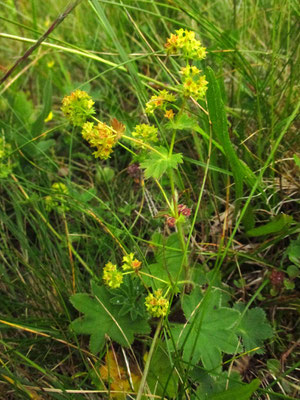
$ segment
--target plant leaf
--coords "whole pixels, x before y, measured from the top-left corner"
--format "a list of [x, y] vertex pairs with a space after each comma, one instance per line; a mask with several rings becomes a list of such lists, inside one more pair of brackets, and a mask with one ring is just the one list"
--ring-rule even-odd
[[183, 114], [179, 114], [173, 119], [175, 120], [170, 120], [166, 125], [167, 129], [184, 130], [193, 130], [198, 128], [198, 125], [196, 120], [192, 117], [185, 113], [181, 113]]
[[[265, 312], [261, 308], [257, 307], [246, 311], [241, 320], [236, 327], [236, 331], [238, 335], [242, 337], [244, 347], [245, 351], [249, 351], [259, 347], [263, 346], [263, 341], [273, 336], [273, 331], [271, 327], [266, 318]], [[233, 307], [242, 313], [245, 306], [240, 302]], [[260, 348], [259, 350], [253, 351], [250, 353], [264, 353]]]
[[155, 352], [151, 360], [147, 380], [151, 393], [154, 393], [158, 396], [167, 396], [171, 398], [175, 397], [177, 393], [178, 383], [178, 374], [176, 373], [167, 351], [166, 346], [160, 343]]
[[199, 288], [195, 288], [190, 295], [184, 297], [182, 305], [183, 310], [188, 323], [184, 325], [178, 325], [173, 326], [172, 331], [176, 343], [183, 348], [183, 359], [188, 362], [197, 363], [201, 360], [205, 368], [209, 370], [218, 368], [221, 364], [221, 351], [230, 354], [235, 352], [238, 347], [238, 338], [235, 332], [232, 328], [239, 319], [240, 313], [236, 310], [221, 306], [221, 291], [218, 289], [213, 289], [204, 297]]
[[256, 228], [250, 229], [252, 230], [247, 231], [247, 235], [252, 237], [261, 236], [262, 236], [279, 232], [286, 228], [290, 226], [290, 225], [293, 221], [293, 217], [285, 214], [279, 214], [281, 215], [277, 216], [271, 221], [266, 224], [263, 225]]
[[[24, 91], [19, 91], [14, 97], [14, 101], [13, 105], [14, 113], [16, 117], [16, 121], [17, 121], [19, 125], [25, 123], [23, 124], [27, 127], [30, 122], [33, 112], [33, 104], [31, 100], [27, 99], [27, 97]], [[29, 135], [30, 139], [33, 136]]]
[[256, 379], [254, 379], [248, 384], [241, 385], [237, 386], [234, 387], [221, 393], [214, 394], [208, 397], [207, 400], [231, 400], [235, 399], [244, 400], [249, 400], [251, 396], [257, 389], [260, 385], [260, 380]]
[[191, 376], [193, 380], [197, 385], [197, 389], [196, 396], [197, 399], [206, 400], [211, 396], [215, 394], [220, 393], [238, 386], [242, 385], [241, 378], [239, 373], [235, 371], [230, 371], [230, 373], [227, 371], [220, 372], [216, 374], [211, 374], [207, 371], [200, 367], [195, 367], [191, 372]]
[[293, 157], [294, 159], [294, 161], [297, 167], [300, 168], [300, 159], [295, 153]]
[[44, 121], [48, 115], [51, 109], [52, 103], [52, 81], [51, 76], [46, 80], [43, 93], [43, 108], [38, 116], [32, 125], [31, 130], [32, 136], [37, 136], [42, 133], [43, 128], [45, 123], [45, 121]]
[[212, 125], [213, 131], [219, 142], [224, 149], [224, 153], [230, 164], [234, 177], [236, 194], [236, 198], [239, 198], [243, 196], [243, 182], [246, 181], [249, 186], [252, 187], [256, 179], [255, 175], [248, 166], [243, 161], [239, 159], [231, 141], [228, 130], [227, 118], [223, 102], [219, 85], [212, 69], [208, 67], [205, 72], [208, 81], [207, 100], [209, 114]]
[[236, 199], [242, 196], [243, 181], [245, 176], [244, 169], [234, 149], [229, 136], [227, 120], [225, 109], [221, 95], [221, 92], [217, 81], [213, 71], [211, 68], [207, 68], [206, 73], [207, 79], [209, 83], [207, 93], [207, 101], [210, 119], [211, 119], [213, 131], [225, 151], [225, 154], [230, 164], [233, 173], [236, 186]]
[[71, 327], [78, 333], [91, 335], [90, 342], [90, 351], [95, 354], [102, 350], [105, 343], [105, 335], [109, 336], [120, 345], [128, 347], [134, 341], [134, 334], [146, 334], [150, 332], [150, 327], [145, 319], [140, 319], [133, 322], [128, 314], [125, 316], [119, 316], [120, 307], [110, 303], [111, 292], [103, 286], [99, 286], [92, 281], [92, 288], [93, 296], [83, 293], [79, 293], [71, 296], [70, 301], [77, 310], [85, 314], [84, 317], [77, 319], [71, 323]]
[[[183, 255], [178, 234], [175, 233], [170, 235], [167, 239], [165, 243], [162, 247], [159, 247], [155, 255], [156, 263], [143, 267], [142, 271], [143, 271], [155, 277], [167, 282], [166, 284], [157, 279], [154, 279], [148, 276], [143, 276], [143, 280], [147, 285], [152, 287], [154, 290], [160, 288], [164, 289], [168, 286], [176, 284], [177, 279], [183, 279], [184, 271], [179, 275], [180, 270], [182, 265]], [[163, 245], [163, 239], [161, 235], [157, 239]]]
[[35, 144], [36, 148], [39, 152], [39, 153], [43, 153], [47, 152], [50, 148], [55, 146], [56, 142], [54, 139], [45, 139], [47, 140], [42, 140], [39, 142]]
[[149, 158], [141, 163], [141, 167], [145, 169], [145, 178], [154, 177], [152, 178], [158, 179], [169, 169], [176, 169], [178, 164], [183, 162], [182, 158], [182, 154], [179, 153], [170, 155], [166, 148], [160, 146], [155, 148], [160, 154], [156, 152], [150, 153]]
[[298, 237], [298, 239], [291, 241], [287, 249], [287, 254], [289, 258], [289, 260], [295, 264], [296, 265], [300, 267], [300, 237]]
[[[183, 159], [185, 161], [189, 162], [189, 163], [197, 165], [201, 167], [206, 168], [207, 164], [198, 160], [195, 160], [189, 157], [184, 156]], [[231, 175], [233, 174], [229, 171], [222, 168], [217, 167], [211, 164], [209, 164], [208, 169], [214, 171], [219, 172], [226, 175]]]

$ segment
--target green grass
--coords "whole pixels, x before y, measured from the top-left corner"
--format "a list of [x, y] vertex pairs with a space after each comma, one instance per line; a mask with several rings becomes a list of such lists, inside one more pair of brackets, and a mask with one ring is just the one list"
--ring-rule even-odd
[[[161, 1], [144, 0], [102, 1], [91, 0], [81, 2], [7, 78], [0, 87], [0, 130], [2, 139], [11, 146], [1, 163], [1, 173], [10, 165], [11, 172], [0, 179], [0, 305], [0, 399], [89, 399], [110, 398], [110, 393], [100, 384], [99, 369], [107, 349], [114, 349], [122, 365], [136, 360], [144, 372], [140, 393], [127, 398], [140, 398], [151, 380], [151, 361], [168, 365], [179, 377], [177, 398], [206, 399], [203, 366], [185, 360], [171, 333], [173, 323], [186, 322], [176, 294], [170, 320], [151, 321], [152, 332], [139, 337], [128, 350], [108, 340], [101, 354], [91, 354], [87, 336], [75, 333], [69, 326], [80, 315], [69, 300], [74, 293], [90, 293], [90, 278], [101, 281], [103, 267], [109, 261], [121, 263], [122, 248], [135, 254], [147, 267], [154, 262], [153, 244], [160, 245], [171, 258], [179, 254], [179, 263], [193, 267], [192, 283], [205, 289], [202, 323], [215, 286], [221, 286], [230, 303], [243, 302], [247, 308], [261, 307], [274, 330], [274, 336], [263, 344], [263, 354], [231, 354], [223, 357], [223, 371], [238, 371], [246, 384], [258, 377], [262, 381], [252, 398], [262, 399], [295, 399], [299, 396], [297, 344], [297, 327], [299, 323], [299, 277], [291, 278], [287, 268], [292, 264], [299, 267], [299, 255], [292, 260], [291, 252], [299, 241], [299, 168], [300, 142], [297, 130], [299, 63], [299, 8], [293, 0], [275, 1]], [[181, 62], [177, 57], [165, 57], [164, 43], [169, 34], [182, 27], [194, 30], [208, 49], [207, 58], [195, 64], [211, 78], [206, 100], [199, 102], [209, 115], [196, 107], [190, 107], [199, 128], [181, 132], [174, 143], [174, 153], [183, 153], [184, 161], [173, 178], [180, 201], [192, 208], [190, 223], [181, 227], [186, 242], [165, 246], [170, 233], [161, 215], [167, 213], [166, 201], [160, 185], [171, 202], [172, 185], [167, 174], [158, 181], [147, 179], [144, 186], [132, 179], [126, 168], [135, 158], [121, 146], [117, 146], [108, 161], [96, 160], [77, 128], [70, 128], [60, 109], [62, 98], [77, 88], [87, 91], [96, 102], [97, 118], [107, 122], [114, 116], [124, 124], [128, 136], [137, 124], [146, 123], [145, 104], [157, 90], [168, 87], [176, 90]], [[2, 76], [50, 26], [64, 10], [62, 2], [16, 1], [0, 1], [0, 69]], [[54, 182], [64, 183], [68, 187], [64, 212], [48, 211], [45, 200]], [[257, 230], [252, 236], [245, 233], [274, 221], [283, 214], [293, 218], [262, 236]], [[269, 281], [273, 270], [284, 272], [287, 283], [295, 283], [295, 288], [280, 287], [276, 292]], [[170, 139], [157, 118], [163, 145], [167, 147]], [[219, 369], [211, 372], [216, 386], [225, 378]], [[167, 380], [161, 379], [162, 396], [166, 396], [171, 374]], [[159, 232], [164, 236], [161, 244], [153, 234]], [[229, 373], [232, 384], [239, 378]], [[54, 116], [44, 123], [51, 110]], [[136, 152], [129, 142], [123, 144]]]

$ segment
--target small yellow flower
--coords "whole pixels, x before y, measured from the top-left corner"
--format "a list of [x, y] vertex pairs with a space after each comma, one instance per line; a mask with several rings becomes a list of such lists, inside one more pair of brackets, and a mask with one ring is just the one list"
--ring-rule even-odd
[[105, 266], [103, 270], [103, 280], [106, 285], [113, 289], [120, 287], [123, 281], [123, 277], [122, 273], [117, 270], [117, 266], [116, 265], [111, 263], [112, 262], [108, 262]]
[[185, 77], [194, 77], [200, 74], [202, 72], [195, 66], [187, 65], [186, 67], [182, 67], [180, 73], [181, 74]]
[[193, 59], [198, 59], [200, 60], [206, 58], [206, 49], [202, 45], [200, 41], [195, 39], [195, 33], [191, 31], [184, 29], [176, 30], [176, 34], [171, 34], [170, 38], [167, 39], [165, 46], [167, 50], [168, 54], [177, 54], [181, 52], [185, 57]]
[[147, 143], [150, 142], [155, 142], [158, 140], [157, 135], [158, 129], [155, 127], [151, 125], [145, 124], [140, 124], [135, 127], [133, 133], [132, 131], [132, 136]]
[[44, 24], [46, 28], [50, 26], [51, 21], [49, 17], [48, 16], [44, 22]]
[[47, 211], [52, 211], [50, 210], [54, 209], [59, 212], [64, 212], [68, 210], [69, 209], [67, 205], [66, 198], [65, 198], [69, 193], [69, 191], [66, 185], [60, 182], [56, 182], [52, 184], [51, 188], [53, 192], [54, 193], [45, 197], [45, 206]]
[[52, 189], [53, 190], [63, 194], [69, 194], [68, 189], [65, 184], [58, 182], [54, 183], [53, 183], [51, 187]]
[[45, 124], [46, 123], [52, 120], [53, 118], [53, 113], [51, 110], [48, 115], [44, 120]]
[[201, 71], [197, 67], [188, 65], [187, 67], [183, 67], [180, 72], [183, 76], [182, 82], [183, 84], [183, 94], [186, 98], [192, 96], [196, 101], [204, 97], [207, 90], [207, 83], [205, 75], [200, 75]]
[[136, 271], [140, 268], [141, 264], [141, 261], [140, 261], [136, 259], [135, 258], [132, 262], [132, 264], [131, 264], [133, 269]]
[[169, 54], [176, 54], [179, 47], [179, 41], [178, 43], [179, 36], [174, 34], [171, 34], [170, 38], [168, 38], [166, 43], [165, 44], [166, 49]]
[[54, 64], [55, 66], [55, 62], [56, 61], [52, 60], [48, 62], [47, 61], [47, 66], [49, 69], [53, 68]]
[[5, 157], [5, 156], [11, 152], [11, 145], [5, 142], [6, 141], [2, 138], [0, 138], [0, 159]]
[[126, 128], [124, 124], [123, 124], [115, 118], [114, 117], [111, 121], [111, 126], [115, 134], [116, 134], [118, 139], [120, 139], [122, 136]]
[[166, 316], [169, 308], [169, 301], [162, 296], [162, 291], [163, 290], [159, 289], [154, 292], [154, 294], [151, 293], [146, 297], [145, 302], [146, 307], [148, 312], [153, 316], [158, 318]]
[[89, 142], [90, 146], [95, 147], [97, 150], [93, 153], [96, 158], [106, 159], [109, 158], [114, 146], [116, 145], [118, 138], [116, 133], [114, 133], [113, 128], [102, 122], [100, 122], [96, 125], [91, 122], [87, 122], [83, 125], [82, 134], [83, 138]]
[[146, 113], [149, 114], [153, 114], [153, 113], [157, 108], [164, 109], [167, 103], [173, 102], [176, 101], [176, 97], [172, 94], [170, 93], [166, 90], [162, 90], [160, 91], [159, 91], [158, 95], [153, 95], [150, 99], [146, 104]]
[[70, 121], [74, 126], [82, 126], [90, 116], [94, 114], [95, 110], [93, 106], [95, 102], [91, 98], [86, 92], [80, 90], [76, 90], [69, 95], [70, 96], [65, 96], [62, 101], [62, 105], [61, 109], [64, 114]]
[[128, 270], [132, 270], [136, 271], [140, 268], [141, 264], [140, 260], [134, 259], [134, 253], [130, 253], [123, 257], [123, 263], [122, 268], [124, 271]]
[[174, 117], [174, 113], [172, 109], [169, 109], [168, 111], [167, 109], [164, 115], [164, 117], [165, 117], [170, 120], [172, 120]]

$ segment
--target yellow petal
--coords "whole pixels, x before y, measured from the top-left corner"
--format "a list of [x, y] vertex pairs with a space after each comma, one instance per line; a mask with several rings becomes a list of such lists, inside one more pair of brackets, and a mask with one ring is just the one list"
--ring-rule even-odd
[[53, 118], [53, 113], [51, 110], [48, 115], [44, 120], [44, 122], [48, 122], [52, 120]]

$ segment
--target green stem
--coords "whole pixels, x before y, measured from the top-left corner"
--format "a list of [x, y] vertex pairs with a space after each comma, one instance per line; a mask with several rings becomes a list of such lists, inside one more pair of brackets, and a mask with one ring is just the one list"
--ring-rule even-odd
[[164, 157], [165, 156], [156, 149], [150, 145], [140, 140], [132, 138], [132, 137], [126, 135], [122, 135], [122, 138], [133, 142], [134, 143], [138, 144], [142, 147], [144, 147], [158, 154], [162, 157]]
[[[172, 196], [174, 208], [175, 215], [176, 219], [178, 216], [176, 199], [175, 194], [175, 188], [173, 172], [171, 169], [169, 173], [169, 177], [170, 183]], [[169, 150], [169, 157], [171, 157], [173, 151], [176, 135], [176, 130], [173, 130], [173, 132]]]
[[173, 212], [173, 209], [171, 203], [170, 203], [165, 191], [164, 190], [163, 188], [157, 179], [154, 178], [154, 180], [161, 191], [164, 198], [171, 212]]
[[137, 154], [129, 148], [122, 143], [120, 141], [118, 144], [122, 147], [127, 151], [133, 155], [133, 156], [137, 156]]
[[[186, 247], [185, 236], [183, 230], [182, 222], [177, 222], [177, 228], [181, 245], [183, 253], [183, 259], [182, 264], [185, 269], [185, 278], [188, 279], [188, 264]], [[181, 271], [181, 268], [180, 269]]]
[[[185, 268], [186, 274], [185, 273], [187, 279], [188, 266], [187, 257], [185, 238], [183, 230], [182, 222], [178, 220], [176, 225], [179, 237], [180, 243], [183, 253], [183, 259], [179, 274], [178, 273], [177, 280], [179, 277], [182, 269], [182, 265]], [[172, 169], [169, 173], [169, 177], [171, 188], [172, 197], [173, 201], [175, 217], [177, 220], [178, 216], [178, 212], [176, 199], [175, 194], [175, 186], [174, 181], [173, 172]]]
[[[181, 221], [177, 221], [177, 229], [181, 246], [183, 253], [183, 258], [182, 265], [185, 269], [186, 273], [186, 279], [187, 277], [187, 268], [188, 270], [187, 253], [186, 249], [185, 236], [183, 230], [182, 222]], [[173, 171], [172, 169], [169, 173], [169, 177], [170, 183], [173, 202], [174, 208], [175, 218], [177, 219], [178, 218], [178, 214], [177, 203], [175, 193], [175, 187], [174, 180]], [[176, 129], [174, 129], [172, 135], [169, 151], [169, 158], [172, 155], [174, 147], [176, 136]], [[181, 115], [184, 110], [186, 101], [184, 100], [182, 104], [177, 117]], [[181, 269], [182, 267], [180, 268], [180, 272], [181, 274]], [[177, 278], [180, 276], [179, 274]]]
[[172, 137], [169, 150], [169, 156], [173, 155], [172, 154], [175, 142], [176, 135], [176, 131], [174, 128], [172, 135]]
[[[139, 274], [147, 276], [152, 278], [153, 279], [157, 280], [165, 284], [169, 284], [170, 283], [164, 280], [159, 278], [147, 273], [140, 271], [139, 270]], [[124, 275], [127, 273], [122, 274]]]
[[144, 370], [137, 395], [136, 400], [141, 400], [146, 382], [150, 366], [154, 351], [156, 347], [156, 343], [157, 343], [162, 326], [162, 320], [163, 322], [162, 318], [159, 322], [155, 332], [154, 338], [153, 338], [150, 349], [148, 355]]
[[[67, 47], [43, 41], [45, 42], [38, 43], [43, 47], [53, 48], [57, 50], [82, 56], [86, 58], [91, 59], [112, 67], [111, 69], [116, 69], [123, 72], [127, 73], [127, 70], [124, 65], [128, 64], [138, 59], [144, 58], [154, 54], [152, 53], [147, 53], [137, 57], [128, 60], [128, 61], [118, 64], [102, 58], [95, 54], [75, 47], [69, 44], [70, 47]], [[141, 73], [136, 73], [143, 81], [155, 83], [161, 87], [177, 92], [181, 92], [180, 91], [177, 86], [167, 85], [159, 81]], [[0, 32], [0, 38], [6, 38], [4, 39], [14, 40], [27, 43], [31, 43], [36, 44], [37, 40], [23, 37]]]

